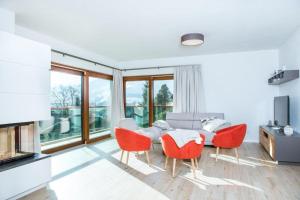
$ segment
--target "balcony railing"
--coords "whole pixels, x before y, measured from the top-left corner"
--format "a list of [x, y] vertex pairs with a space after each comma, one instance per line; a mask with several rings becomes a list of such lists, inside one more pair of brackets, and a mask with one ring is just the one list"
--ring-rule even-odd
[[[46, 121], [42, 121], [39, 123], [40, 127], [39, 126], [40, 131], [41, 139], [42, 146], [60, 142], [64, 142], [68, 140], [74, 140], [79, 138], [81, 141], [82, 129], [82, 111], [80, 106], [70, 106], [66, 107], [51, 107], [51, 119]], [[90, 135], [97, 134], [103, 132], [107, 133], [110, 129], [110, 106], [91, 106], [89, 110], [89, 123]]]
[[[149, 125], [149, 107], [147, 106], [139, 105], [135, 106], [131, 105], [126, 105], [126, 117], [133, 118], [134, 118], [137, 123], [140, 127], [148, 127]], [[166, 113], [168, 112], [172, 112], [173, 110], [173, 106], [171, 105], [154, 105], [153, 108], [153, 117], [154, 117], [153, 121], [160, 120], [165, 120], [166, 118]]]

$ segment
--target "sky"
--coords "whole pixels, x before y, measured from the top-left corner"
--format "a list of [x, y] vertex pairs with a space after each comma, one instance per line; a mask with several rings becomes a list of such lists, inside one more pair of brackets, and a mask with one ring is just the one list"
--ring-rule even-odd
[[77, 75], [69, 74], [60, 72], [52, 71], [51, 72], [51, 87], [56, 87], [60, 85], [80, 85], [81, 81], [81, 76]]
[[110, 105], [111, 99], [111, 89], [112, 81], [110, 80], [103, 79], [90, 77], [89, 80], [89, 102], [90, 106], [106, 105]]
[[[90, 77], [89, 80], [89, 90], [90, 94], [89, 95], [90, 105], [92, 106], [99, 105], [103, 106], [104, 105], [109, 105], [111, 101], [111, 82], [113, 81], [98, 78]], [[65, 73], [53, 71], [51, 73], [51, 88], [53, 88], [57, 87], [61, 85], [66, 86], [72, 86], [79, 87], [80, 89], [81, 83], [81, 76], [72, 74]]]

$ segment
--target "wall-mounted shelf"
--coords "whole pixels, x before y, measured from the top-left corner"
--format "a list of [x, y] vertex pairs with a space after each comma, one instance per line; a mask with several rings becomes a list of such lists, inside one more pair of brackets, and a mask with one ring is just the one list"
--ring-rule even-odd
[[299, 70], [284, 70], [280, 72], [276, 74], [275, 74], [270, 78], [268, 80], [268, 84], [271, 85], [279, 85], [292, 80], [299, 78]]

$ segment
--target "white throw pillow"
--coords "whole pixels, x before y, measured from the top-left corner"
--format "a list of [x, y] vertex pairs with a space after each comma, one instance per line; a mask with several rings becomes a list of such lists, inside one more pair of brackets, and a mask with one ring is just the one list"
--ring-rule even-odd
[[203, 129], [209, 132], [213, 132], [215, 131], [220, 127], [227, 123], [227, 121], [222, 119], [212, 119], [214, 120], [210, 120], [203, 125]]
[[167, 130], [170, 129], [170, 126], [166, 121], [162, 120], [158, 120], [154, 122], [153, 125], [154, 126], [159, 128], [163, 130]]
[[231, 126], [231, 123], [227, 122], [226, 123], [220, 126], [216, 129], [215, 128], [214, 132], [217, 132], [222, 129], [227, 128]]
[[204, 125], [208, 123], [208, 122], [212, 120], [217, 119], [217, 117], [214, 116], [210, 117], [202, 118], [201, 121], [202, 125]]

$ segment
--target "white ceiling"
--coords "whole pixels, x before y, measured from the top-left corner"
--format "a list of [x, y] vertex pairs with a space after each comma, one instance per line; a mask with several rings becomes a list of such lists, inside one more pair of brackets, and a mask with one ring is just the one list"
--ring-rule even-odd
[[[108, 1], [98, 0], [0, 0], [0, 6], [16, 12], [17, 24], [34, 30], [116, 60], [121, 61], [168, 57], [187, 56], [202, 54], [277, 48], [300, 26], [300, 0], [150, 0], [112, 0]], [[190, 32], [202, 32], [205, 36], [205, 42], [203, 46], [193, 47], [185, 47], [180, 45], [180, 35]]]

